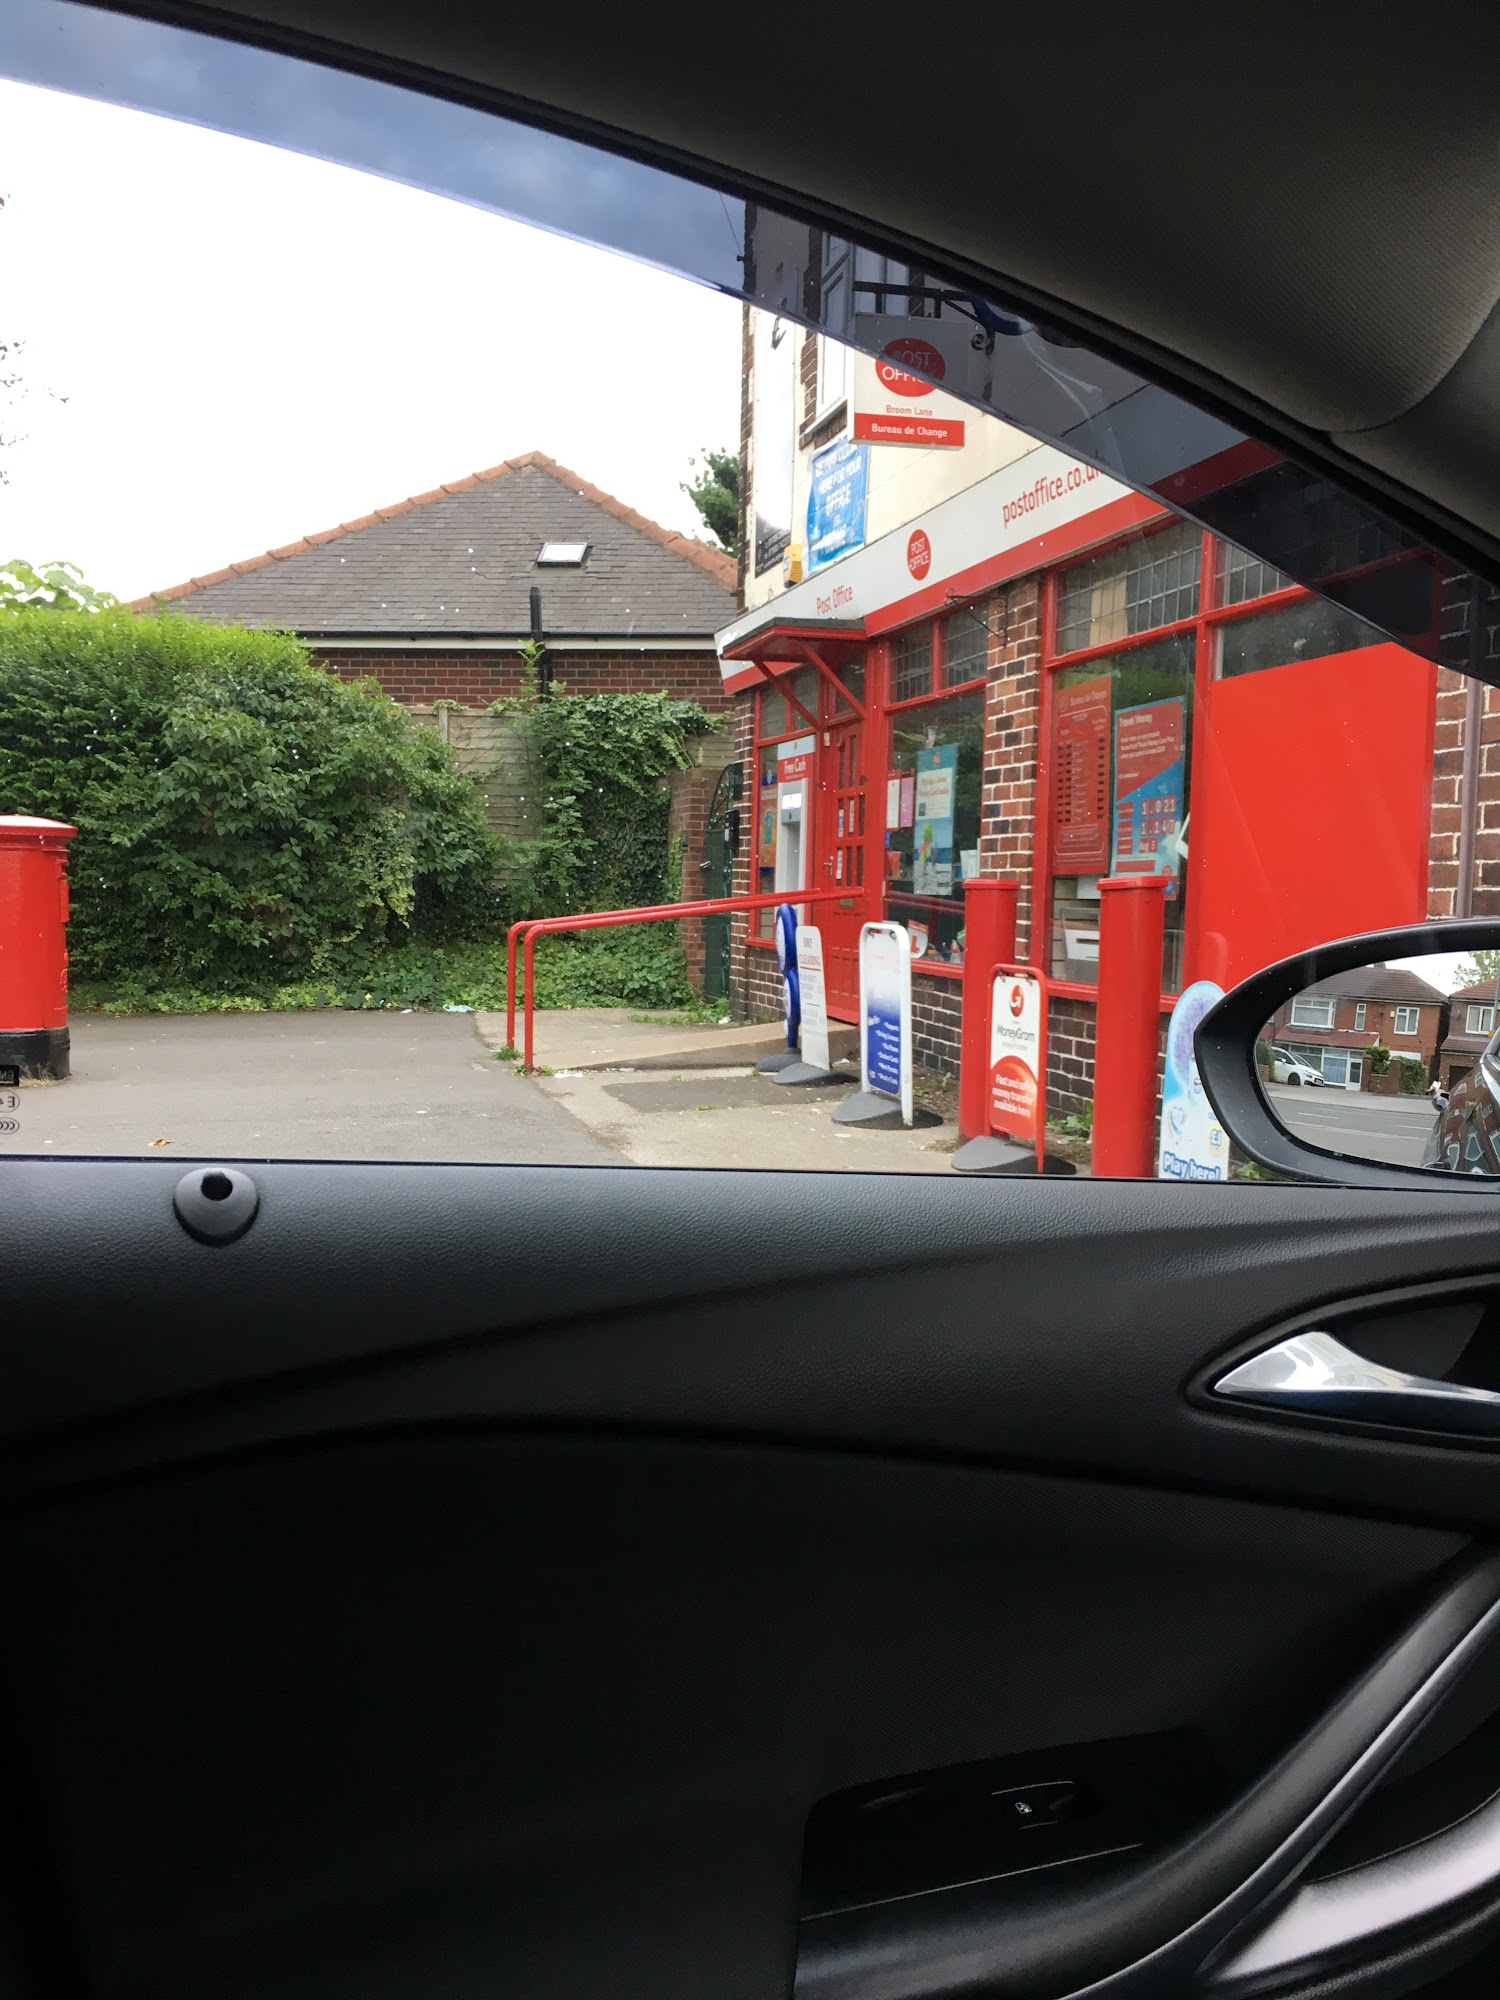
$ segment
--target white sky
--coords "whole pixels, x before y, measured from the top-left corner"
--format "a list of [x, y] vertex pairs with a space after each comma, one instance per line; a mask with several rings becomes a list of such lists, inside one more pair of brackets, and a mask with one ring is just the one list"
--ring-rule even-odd
[[0, 339], [21, 338], [26, 396], [0, 425], [29, 435], [0, 459], [0, 559], [75, 560], [92, 583], [130, 598], [256, 553], [536, 448], [665, 525], [702, 535], [702, 524], [679, 487], [701, 447], [736, 447], [739, 426], [740, 314], [737, 303], [673, 277], [397, 184], [232, 137], [79, 98], [0, 80]]

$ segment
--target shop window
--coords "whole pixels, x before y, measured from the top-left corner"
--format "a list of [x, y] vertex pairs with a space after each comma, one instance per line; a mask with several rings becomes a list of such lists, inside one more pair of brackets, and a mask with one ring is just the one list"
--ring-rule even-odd
[[1058, 599], [1057, 650], [1063, 654], [1119, 642], [1195, 616], [1198, 612], [1202, 534], [1192, 523], [1184, 523], [1123, 545], [1063, 573]]
[[771, 739], [800, 732], [809, 726], [803, 715], [787, 698], [788, 689], [796, 702], [814, 718], [818, 715], [818, 676], [815, 668], [803, 668], [760, 688], [757, 739]]
[[978, 607], [955, 612], [942, 621], [940, 643], [943, 686], [952, 688], [982, 677], [986, 674], [989, 631], [983, 612]]
[[1495, 1010], [1493, 1006], [1471, 1005], [1467, 1008], [1466, 1033], [1473, 1035], [1489, 1035], [1495, 1030]]
[[1237, 606], [1291, 587], [1294, 581], [1269, 564], [1227, 543], [1216, 542], [1216, 603], [1222, 607]]
[[1184, 865], [1181, 841], [1190, 795], [1194, 650], [1191, 636], [1178, 635], [1057, 671], [1053, 694], [1052, 909], [1051, 971], [1054, 977], [1093, 985], [1098, 967], [1099, 879], [1106, 874], [1167, 873], [1172, 877], [1166, 908], [1162, 990], [1175, 991], [1180, 984], [1184, 920]]
[[[1219, 632], [1219, 673], [1224, 678], [1350, 651], [1381, 642], [1384, 636], [1349, 612], [1323, 599], [1311, 598], [1226, 623]], [[1289, 726], [1295, 726], [1295, 717], [1289, 717]]]
[[891, 648], [891, 701], [898, 702], [925, 696], [932, 692], [932, 629], [928, 624], [907, 629], [896, 635]]
[[1333, 1029], [1335, 1014], [1335, 1000], [1302, 995], [1293, 1000], [1289, 1017], [1292, 1025], [1308, 1028]]
[[965, 880], [978, 873], [985, 692], [979, 688], [941, 698], [891, 717], [891, 768], [886, 787], [886, 830], [887, 911], [891, 920], [907, 925], [915, 959], [958, 966], [963, 956]]
[[844, 697], [843, 690], [847, 690], [854, 701], [864, 705], [866, 679], [864, 663], [862, 659], [836, 667], [835, 671], [841, 687], [835, 698], [835, 710], [840, 715], [855, 713], [852, 706]]
[[831, 414], [847, 397], [849, 356], [845, 341], [853, 309], [851, 291], [852, 256], [848, 241], [826, 234], [822, 237], [820, 293], [822, 331], [817, 338], [815, 410], [818, 417]]
[[1365, 1029], [1366, 1024], [1367, 1007], [1365, 1002], [1359, 1002], [1355, 1004], [1353, 1026], [1356, 1031]]
[[1418, 1033], [1420, 1010], [1417, 1006], [1398, 1006], [1395, 1010], [1393, 1033], [1400, 1036], [1414, 1036]]
[[854, 311], [859, 314], [922, 316], [926, 302], [920, 294], [909, 291], [905, 287], [920, 285], [920, 275], [896, 260], [860, 247], [855, 253], [854, 284]]

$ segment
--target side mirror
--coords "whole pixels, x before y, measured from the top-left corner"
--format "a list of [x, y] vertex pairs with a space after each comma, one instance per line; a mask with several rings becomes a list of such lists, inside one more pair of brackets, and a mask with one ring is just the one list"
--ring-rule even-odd
[[1227, 1134], [1246, 1156], [1279, 1177], [1347, 1186], [1500, 1189], [1500, 956], [1500, 925], [1495, 919], [1429, 923], [1345, 939], [1273, 965], [1239, 985], [1204, 1017], [1194, 1045], [1202, 1086]]

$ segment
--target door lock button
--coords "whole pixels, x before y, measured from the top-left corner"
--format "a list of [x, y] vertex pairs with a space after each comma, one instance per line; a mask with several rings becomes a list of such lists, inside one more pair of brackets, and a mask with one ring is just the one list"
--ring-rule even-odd
[[992, 1793], [992, 1800], [1002, 1822], [1023, 1831], [1054, 1826], [1075, 1813], [1078, 1807], [1078, 1788], [1070, 1781], [1056, 1781], [1042, 1784], [1002, 1789]]

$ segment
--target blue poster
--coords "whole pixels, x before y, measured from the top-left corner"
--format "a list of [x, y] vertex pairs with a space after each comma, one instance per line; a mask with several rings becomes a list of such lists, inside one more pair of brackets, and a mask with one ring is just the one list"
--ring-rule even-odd
[[1114, 876], [1165, 873], [1173, 879], [1167, 895], [1174, 897], [1180, 865], [1179, 841], [1184, 817], [1185, 737], [1185, 699], [1172, 697], [1120, 710], [1115, 715], [1115, 776], [1111, 872]]
[[869, 447], [841, 438], [813, 456], [807, 514], [807, 564], [809, 573], [864, 545]]
[[865, 925], [861, 933], [862, 1065], [865, 1090], [900, 1099], [906, 1121], [910, 1123], [911, 1061], [910, 1036], [910, 946], [905, 927], [892, 924]]
[[917, 756], [914, 798], [913, 847], [913, 894], [921, 896], [951, 896], [954, 890], [953, 839], [958, 748], [956, 744], [921, 748]]

